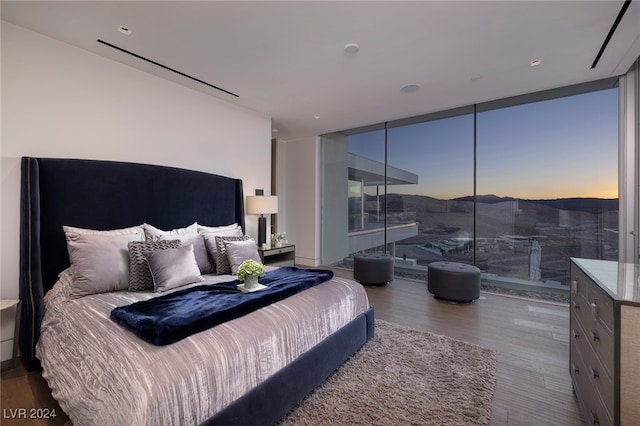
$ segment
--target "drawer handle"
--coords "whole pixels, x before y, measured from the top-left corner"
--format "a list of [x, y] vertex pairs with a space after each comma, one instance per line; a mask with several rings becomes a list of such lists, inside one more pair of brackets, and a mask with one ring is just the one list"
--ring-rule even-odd
[[592, 376], [594, 379], [599, 378], [599, 373], [597, 369], [592, 367], [590, 367], [592, 375]]
[[573, 337], [577, 339], [578, 338], [580, 337], [580, 333], [577, 330], [573, 329], [572, 332]]
[[590, 330], [590, 334], [591, 336], [593, 341], [599, 341], [599, 337], [597, 333], [593, 330]]
[[580, 304], [575, 301], [572, 302], [574, 309], [580, 309]]
[[571, 368], [574, 374], [579, 373], [580, 371], [578, 366], [573, 363], [571, 364]]
[[591, 314], [593, 321], [597, 321], [598, 319], [599, 314], [598, 310], [597, 299], [593, 299], [592, 303], [590, 304]]
[[597, 414], [592, 410], [590, 410], [590, 414], [592, 419], [592, 424], [594, 425], [598, 425], [600, 424], [599, 421]]

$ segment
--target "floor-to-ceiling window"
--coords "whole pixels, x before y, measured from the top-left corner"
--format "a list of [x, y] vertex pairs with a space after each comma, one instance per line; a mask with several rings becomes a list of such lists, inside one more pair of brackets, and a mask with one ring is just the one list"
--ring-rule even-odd
[[523, 280], [538, 283], [567, 285], [569, 278], [568, 261], [570, 257], [612, 260], [618, 259], [618, 138], [617, 89], [610, 89], [479, 112], [477, 116], [477, 193], [476, 264], [485, 272], [505, 281]]
[[349, 233], [372, 231], [375, 235], [374, 239], [378, 246], [384, 244], [384, 219], [385, 171], [385, 139], [384, 128], [351, 136], [348, 140], [348, 185]]
[[[618, 147], [618, 94], [615, 88], [594, 90], [580, 90], [567, 96], [565, 91], [501, 101], [387, 123], [364, 129], [355, 129], [323, 136], [323, 141], [333, 141], [333, 151], [325, 156], [325, 167], [331, 164], [332, 178], [325, 182], [323, 206], [335, 206], [325, 215], [334, 222], [323, 220], [323, 247], [332, 247], [330, 254], [323, 250], [323, 263], [348, 266], [353, 253], [365, 251], [385, 251], [395, 256], [396, 275], [424, 279], [429, 262], [451, 260], [476, 264], [483, 271], [483, 282], [486, 286], [537, 287], [553, 292], [567, 286], [569, 262], [571, 256], [615, 260], [618, 254]], [[336, 212], [336, 194], [328, 195], [327, 188], [336, 182], [336, 164], [345, 169], [342, 183], [348, 200], [344, 212]], [[346, 235], [337, 238], [324, 228], [335, 228], [336, 221], [346, 222]]]
[[385, 244], [388, 232], [385, 226], [386, 220], [385, 203], [387, 166], [385, 162], [385, 126], [375, 126], [374, 128], [351, 135], [338, 134], [322, 135], [323, 188], [322, 219], [324, 226], [322, 226], [322, 258], [324, 263], [352, 267], [352, 253], [365, 252], [386, 252], [388, 248]]
[[[389, 181], [387, 206], [389, 222], [394, 223], [397, 216], [416, 223], [415, 234], [408, 237], [393, 239], [393, 247], [397, 275], [419, 279], [426, 278], [427, 267], [431, 262], [447, 259], [473, 263], [473, 200], [467, 197], [473, 194], [474, 165], [473, 160], [473, 114], [463, 114], [449, 117], [406, 123], [389, 128], [387, 140], [388, 150], [388, 164], [400, 169], [410, 171], [416, 175], [415, 181], [410, 183]], [[394, 230], [390, 225], [390, 234]]]

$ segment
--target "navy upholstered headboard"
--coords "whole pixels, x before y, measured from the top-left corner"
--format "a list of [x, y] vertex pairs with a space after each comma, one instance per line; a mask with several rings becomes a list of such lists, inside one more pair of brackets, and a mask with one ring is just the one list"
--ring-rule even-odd
[[59, 273], [70, 265], [62, 226], [67, 225], [100, 230], [115, 229], [148, 223], [162, 229], [172, 229], [186, 226], [194, 222], [209, 226], [237, 223], [244, 229], [244, 212], [242, 180], [201, 172], [162, 166], [108, 161], [22, 157], [20, 253], [20, 298], [22, 302], [21, 323], [19, 341], [21, 355], [31, 368], [36, 367], [35, 346], [38, 340], [43, 312], [43, 297], [56, 281]]

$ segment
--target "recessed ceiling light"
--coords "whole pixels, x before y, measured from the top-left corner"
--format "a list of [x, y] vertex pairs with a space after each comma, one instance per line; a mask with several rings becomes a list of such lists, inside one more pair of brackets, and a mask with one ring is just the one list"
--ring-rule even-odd
[[533, 60], [530, 62], [530, 66], [532, 67], [537, 66], [541, 64], [541, 60], [539, 59], [535, 59], [537, 60]]
[[118, 31], [126, 35], [130, 35], [132, 31], [128, 27], [122, 26], [121, 25], [118, 29]]
[[350, 54], [358, 52], [359, 50], [360, 49], [358, 44], [354, 43], [349, 43], [344, 46], [344, 50], [345, 52]]
[[279, 131], [279, 129], [275, 128], [273, 128], [272, 131], [274, 133], [278, 133]]
[[418, 91], [420, 89], [420, 85], [416, 84], [408, 84], [404, 86], [400, 89], [400, 90], [405, 93], [410, 93]]
[[314, 117], [314, 119], [319, 119], [320, 117], [320, 115], [316, 114], [312, 117]]

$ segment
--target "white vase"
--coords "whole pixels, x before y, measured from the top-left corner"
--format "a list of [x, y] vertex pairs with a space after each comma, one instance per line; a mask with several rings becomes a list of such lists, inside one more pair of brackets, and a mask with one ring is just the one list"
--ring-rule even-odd
[[256, 276], [246, 276], [244, 280], [244, 287], [245, 289], [250, 290], [254, 288], [258, 285], [258, 277]]

